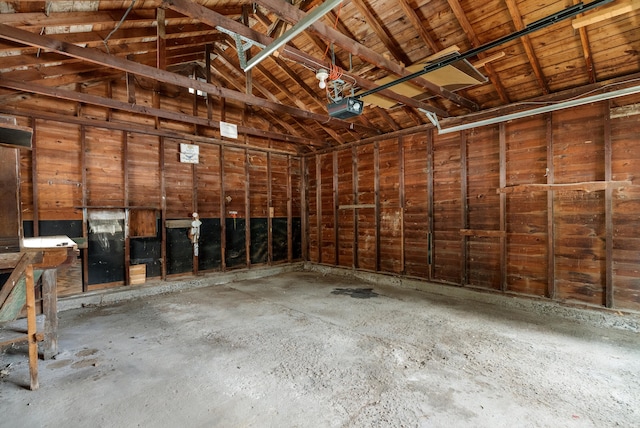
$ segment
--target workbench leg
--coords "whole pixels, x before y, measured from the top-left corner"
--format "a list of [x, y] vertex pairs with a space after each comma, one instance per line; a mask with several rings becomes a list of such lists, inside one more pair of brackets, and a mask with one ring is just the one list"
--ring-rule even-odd
[[57, 305], [57, 269], [45, 269], [42, 275], [42, 286], [43, 308], [43, 313], [45, 317], [44, 332], [44, 340], [42, 345], [42, 355], [45, 360], [53, 358], [58, 352], [57, 330], [58, 328]]
[[27, 314], [27, 326], [28, 344], [29, 358], [30, 380], [30, 390], [36, 390], [39, 388], [38, 379], [38, 348], [36, 336], [37, 331], [36, 318], [35, 295], [34, 274], [32, 265], [28, 265], [25, 271], [26, 300]]

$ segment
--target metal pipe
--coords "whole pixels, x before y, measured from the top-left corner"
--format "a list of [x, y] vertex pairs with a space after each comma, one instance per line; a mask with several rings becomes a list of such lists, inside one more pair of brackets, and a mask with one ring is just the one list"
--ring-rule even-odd
[[638, 93], [640, 93], [640, 85], [578, 99], [570, 100], [546, 106], [524, 111], [514, 113], [470, 123], [464, 124], [443, 129], [437, 123], [438, 135], [455, 132], [508, 121], [532, 116], [535, 115], [583, 105], [586, 104]]
[[328, 0], [317, 7], [303, 18], [295, 25], [266, 47], [248, 62], [244, 70], [245, 72], [250, 70], [254, 66], [270, 55], [297, 35], [313, 24], [336, 6], [344, 0]]

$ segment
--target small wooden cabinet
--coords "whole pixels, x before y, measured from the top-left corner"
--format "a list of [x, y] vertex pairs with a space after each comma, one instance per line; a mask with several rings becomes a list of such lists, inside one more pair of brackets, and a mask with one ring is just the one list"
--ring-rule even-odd
[[20, 182], [19, 177], [19, 149], [7, 147], [0, 145], [0, 253], [19, 252], [21, 243], [22, 233], [22, 228], [19, 191]]

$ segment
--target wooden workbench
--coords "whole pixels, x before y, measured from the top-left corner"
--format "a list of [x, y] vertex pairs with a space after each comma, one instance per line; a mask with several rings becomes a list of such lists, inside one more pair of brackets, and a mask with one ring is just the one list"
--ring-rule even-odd
[[[27, 341], [29, 349], [30, 386], [33, 391], [38, 388], [37, 366], [38, 352], [38, 341], [43, 341], [42, 355], [46, 360], [57, 354], [57, 295], [56, 284], [57, 270], [62, 266], [74, 263], [80, 253], [73, 241], [64, 235], [60, 237], [32, 238], [25, 239], [21, 252], [0, 254], [0, 269], [12, 269], [12, 273], [0, 290], [0, 323], [7, 323], [19, 317], [26, 305], [27, 332], [9, 328], [5, 329], [0, 336], [0, 346]], [[38, 332], [36, 317], [35, 284], [42, 279], [42, 292], [44, 321], [41, 332]]]

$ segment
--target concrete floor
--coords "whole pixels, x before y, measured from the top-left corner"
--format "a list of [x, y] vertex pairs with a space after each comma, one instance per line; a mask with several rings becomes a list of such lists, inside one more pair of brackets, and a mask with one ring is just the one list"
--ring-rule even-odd
[[1, 354], [0, 426], [13, 427], [410, 427], [514, 427], [569, 427], [640, 426], [640, 342], [638, 332], [612, 328], [533, 310], [529, 311], [450, 296], [443, 296], [314, 272], [288, 272], [280, 275], [153, 296], [103, 306], [61, 311], [60, 353], [55, 360], [40, 361], [40, 390], [27, 391], [28, 367], [26, 356], [15, 349]]

